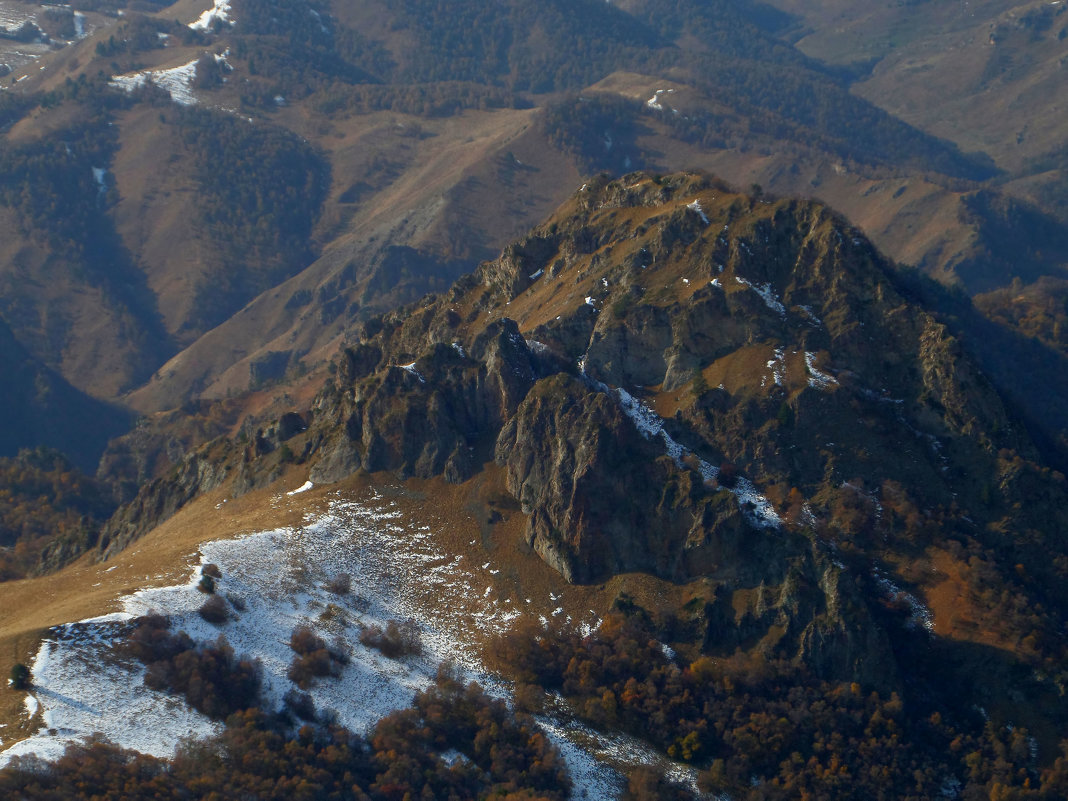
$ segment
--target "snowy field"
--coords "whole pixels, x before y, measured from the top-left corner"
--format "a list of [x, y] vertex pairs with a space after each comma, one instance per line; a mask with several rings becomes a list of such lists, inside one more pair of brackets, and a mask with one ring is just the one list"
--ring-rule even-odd
[[[431, 683], [440, 662], [450, 659], [495, 695], [507, 696], [507, 688], [481, 668], [472, 642], [480, 635], [504, 630], [522, 611], [528, 599], [499, 597], [488, 579], [499, 571], [491, 559], [479, 565], [446, 552], [429, 526], [407, 526], [394, 502], [379, 495], [359, 503], [334, 498], [327, 513], [310, 519], [300, 528], [283, 528], [205, 544], [201, 549], [201, 565], [214, 563], [221, 571], [216, 593], [232, 601], [231, 620], [219, 626], [205, 622], [197, 611], [207, 597], [197, 589], [199, 566], [184, 585], [142, 590], [125, 598], [122, 613], [53, 628], [33, 663], [34, 692], [26, 697], [28, 714], [40, 714], [43, 727], [36, 735], [0, 753], [0, 767], [19, 754], [56, 758], [68, 743], [98, 731], [122, 746], [166, 758], [182, 738], [211, 736], [220, 726], [171, 696], [145, 688], [142, 666], [116, 656], [111, 643], [128, 631], [130, 618], [155, 610], [173, 617], [175, 630], [185, 630], [196, 640], [213, 640], [223, 633], [236, 652], [262, 660], [265, 701], [277, 707], [293, 685], [285, 675], [294, 654], [288, 643], [292, 629], [304, 624], [350, 653], [351, 659], [337, 679], [320, 679], [310, 691], [319, 710], [334, 709], [342, 725], [364, 733], [383, 715], [409, 705], [415, 692]], [[620, 794], [621, 776], [586, 750], [592, 741], [599, 755], [611, 762], [659, 762], [657, 756], [625, 738], [600, 738], [572, 721], [561, 718], [542, 721], [567, 760], [578, 798], [614, 798]], [[362, 625], [385, 625], [389, 619], [414, 619], [422, 632], [423, 656], [392, 660], [358, 642]], [[351, 577], [351, 593], [333, 595], [326, 586], [344, 573]], [[693, 777], [687, 770], [672, 772], [692, 785]], [[598, 620], [573, 621], [585, 628]], [[289, 503], [281, 494], [272, 503]]]
[[36, 22], [37, 17], [40, 7], [27, 5], [20, 3], [0, 2], [0, 26], [10, 31], [16, 30], [26, 22]]

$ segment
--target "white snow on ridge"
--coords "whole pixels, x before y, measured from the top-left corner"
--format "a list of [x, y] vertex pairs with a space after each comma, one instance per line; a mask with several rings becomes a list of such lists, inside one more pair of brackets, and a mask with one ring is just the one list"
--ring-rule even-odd
[[416, 362], [412, 362], [412, 363], [404, 365], [400, 365], [401, 369], [402, 369], [414, 376], [422, 383], [426, 383], [425, 377], [418, 372], [415, 367]]
[[[650, 439], [658, 435], [664, 440], [667, 452], [679, 467], [683, 467], [683, 456], [693, 454], [674, 440], [664, 428], [664, 420], [621, 387], [613, 390], [597, 382], [603, 390], [616, 395], [624, 412], [631, 418], [641, 434]], [[732, 488], [727, 488], [736, 498], [743, 513], [751, 524], [758, 528], [777, 529], [781, 527], [781, 519], [770, 502], [749, 480], [739, 477]], [[717, 479], [719, 469], [696, 456], [703, 480], [711, 482]]]
[[699, 200], [695, 200], [688, 204], [687, 203], [687, 208], [695, 212], [706, 226], [710, 225], [710, 220], [704, 212]]
[[807, 305], [798, 306], [806, 315], [811, 323], [817, 327], [822, 326], [822, 322], [815, 314], [811, 306]]
[[[784, 352], [783, 348], [777, 348], [774, 352], [773, 358], [767, 361], [766, 365], [772, 372], [772, 379], [775, 385], [782, 387], [784, 382], [785, 369]], [[761, 386], [764, 387], [767, 377], [762, 378]]]
[[92, 173], [98, 188], [100, 196], [106, 195], [107, 191], [106, 175], [108, 171], [104, 168], [92, 167]]
[[231, 12], [231, 8], [229, 0], [214, 0], [213, 6], [202, 13], [198, 19], [188, 25], [192, 29], [207, 32], [211, 32], [214, 28], [216, 20], [233, 26], [235, 22], [230, 16]]
[[761, 285], [756, 285], [741, 277], [736, 275], [735, 280], [739, 283], [751, 289], [761, 297], [767, 307], [785, 317], [786, 313], [785, 307], [775, 293], [770, 283], [766, 283]]
[[197, 58], [189, 63], [168, 69], [113, 76], [108, 85], [129, 92], [144, 87], [149, 81], [168, 92], [175, 103], [188, 106], [197, 104], [197, 99], [192, 88], [192, 83], [195, 77]]
[[928, 631], [934, 632], [933, 614], [922, 602], [913, 595], [903, 590], [879, 570], [875, 569], [873, 575], [886, 596], [892, 600], [901, 600], [910, 610], [909, 625], [913, 627], [921, 627]]
[[645, 105], [649, 108], [659, 111], [665, 111], [664, 107], [660, 102], [660, 96], [666, 93], [670, 94], [674, 93], [675, 89], [657, 89], [649, 100], [647, 100]]
[[832, 376], [819, 370], [815, 366], [815, 354], [811, 352], [805, 352], [805, 362], [809, 377], [808, 382], [811, 387], [822, 390], [826, 390], [838, 385], [838, 381]]

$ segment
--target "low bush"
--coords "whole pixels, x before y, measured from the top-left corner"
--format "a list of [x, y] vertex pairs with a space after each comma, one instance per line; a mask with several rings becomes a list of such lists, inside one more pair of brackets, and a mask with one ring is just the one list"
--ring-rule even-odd
[[222, 574], [221, 570], [216, 563], [208, 563], [203, 566], [200, 573], [205, 576], [209, 576], [215, 579], [222, 579]]
[[201, 617], [208, 622], [217, 625], [225, 623], [229, 618], [229, 610], [228, 605], [225, 599], [218, 595], [211, 595], [211, 597], [200, 607], [198, 611]]
[[347, 595], [351, 590], [351, 576], [347, 573], [341, 573], [332, 579], [326, 586], [326, 590], [331, 593], [337, 595]]
[[299, 691], [295, 689], [291, 689], [285, 694], [283, 698], [286, 708], [298, 718], [305, 721], [314, 722], [317, 717], [315, 705], [311, 696], [307, 693]]
[[31, 684], [31, 673], [28, 667], [21, 663], [17, 663], [11, 667], [10, 676], [10, 684], [13, 689], [18, 690], [25, 690], [29, 688]]
[[299, 626], [291, 633], [290, 646], [296, 654], [287, 672], [288, 678], [304, 691], [318, 678], [340, 675], [341, 667], [349, 660], [341, 646], [328, 647], [325, 641], [307, 626]]
[[394, 620], [388, 621], [385, 630], [375, 624], [362, 630], [359, 641], [366, 646], [377, 649], [386, 656], [392, 658], [398, 658], [403, 656], [421, 654], [422, 646], [418, 625], [411, 619], [401, 622]]

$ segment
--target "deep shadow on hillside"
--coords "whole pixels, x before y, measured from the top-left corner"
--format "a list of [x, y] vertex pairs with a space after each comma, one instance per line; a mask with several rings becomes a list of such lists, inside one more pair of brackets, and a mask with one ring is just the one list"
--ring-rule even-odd
[[132, 421], [132, 416], [128, 411], [93, 398], [75, 389], [54, 371], [37, 362], [15, 339], [7, 325], [0, 321], [0, 373], [5, 377], [0, 386], [0, 408], [4, 409], [5, 418], [0, 429], [0, 456], [14, 456], [19, 450], [44, 445], [67, 454], [79, 468], [89, 473], [93, 473], [109, 440], [127, 431]]

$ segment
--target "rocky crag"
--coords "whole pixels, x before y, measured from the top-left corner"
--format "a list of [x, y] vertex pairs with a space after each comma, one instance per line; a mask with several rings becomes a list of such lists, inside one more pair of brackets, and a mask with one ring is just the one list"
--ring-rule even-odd
[[[800, 659], [821, 674], [895, 687], [900, 680], [891, 645], [903, 631], [918, 637], [942, 620], [927, 600], [938, 587], [920, 565], [947, 560], [976, 581], [993, 571], [1015, 604], [1026, 598], [1043, 610], [1025, 619], [1006, 618], [987, 640], [1004, 644], [1030, 626], [1051, 644], [1064, 612], [1051, 592], [1066, 564], [1060, 539], [1064, 477], [1042, 466], [1025, 431], [937, 316], [920, 306], [899, 274], [845, 221], [815, 202], [749, 198], [704, 175], [638, 175], [588, 184], [544, 224], [441, 295], [362, 323], [352, 331], [329, 380], [308, 410], [189, 456], [172, 478], [157, 480], [115, 518], [100, 543], [109, 555], [200, 491], [230, 481], [235, 492], [273, 480], [287, 461], [304, 462], [316, 483], [334, 482], [359, 470], [463, 482], [484, 469], [499, 469], [526, 518], [526, 544], [571, 582], [598, 582], [622, 572], [643, 571], [670, 582], [701, 585], [700, 600], [682, 614], [690, 635], [711, 653], [756, 647], [771, 655]], [[1041, 682], [1061, 681], [1059, 649], [1049, 646], [1014, 655]], [[988, 611], [1003, 601], [967, 596]]]

